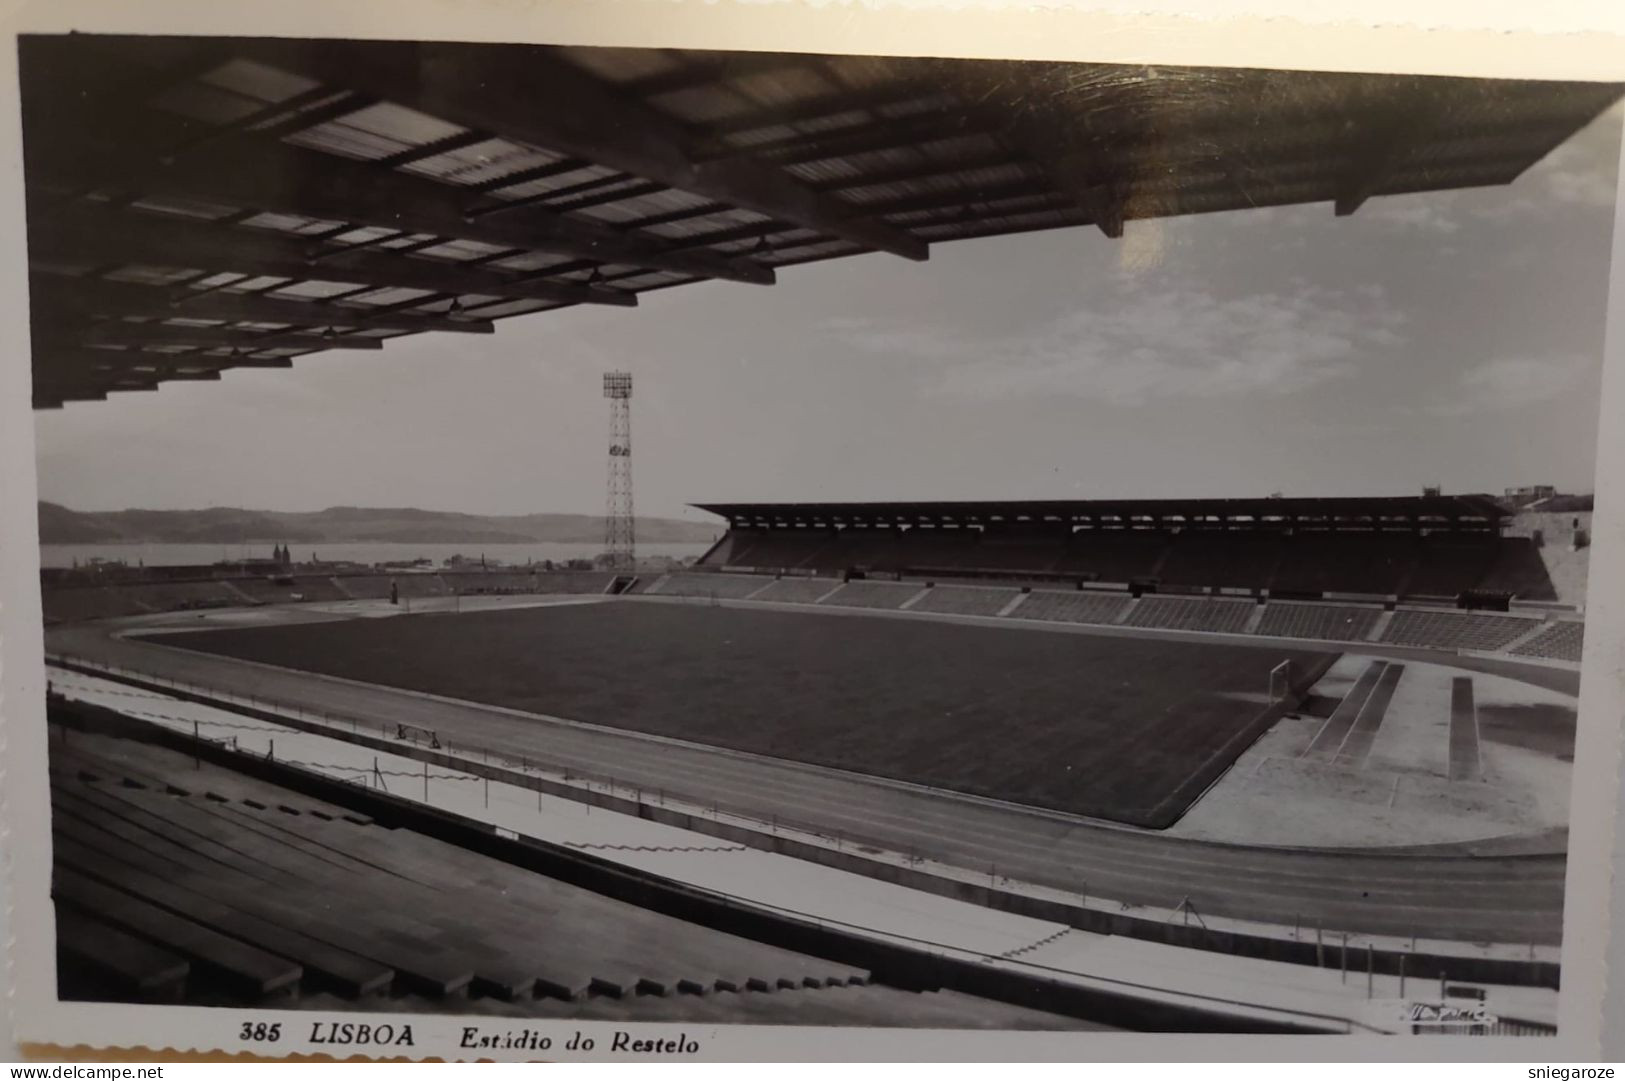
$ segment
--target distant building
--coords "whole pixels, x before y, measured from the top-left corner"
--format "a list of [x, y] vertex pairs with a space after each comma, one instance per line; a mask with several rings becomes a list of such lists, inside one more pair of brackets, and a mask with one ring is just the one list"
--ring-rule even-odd
[[1505, 499], [1516, 506], [1525, 506], [1531, 503], [1552, 498], [1557, 494], [1556, 487], [1549, 485], [1528, 485], [1530, 486], [1512, 487], [1505, 489]]

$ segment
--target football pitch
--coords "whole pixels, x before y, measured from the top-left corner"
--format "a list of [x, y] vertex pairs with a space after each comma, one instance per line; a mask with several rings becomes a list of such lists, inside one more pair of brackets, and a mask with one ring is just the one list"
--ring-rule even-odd
[[966, 625], [951, 622], [627, 601], [193, 632], [166, 639], [185, 648], [884, 777], [1158, 829], [1171, 824], [1268, 725], [1268, 672], [1283, 660], [1293, 660], [1301, 681], [1316, 678], [1337, 656], [1327, 652]]

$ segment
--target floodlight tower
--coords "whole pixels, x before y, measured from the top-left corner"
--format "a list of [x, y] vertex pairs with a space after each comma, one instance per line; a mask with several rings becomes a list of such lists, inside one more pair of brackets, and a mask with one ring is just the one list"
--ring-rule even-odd
[[610, 435], [605, 530], [605, 552], [613, 569], [631, 569], [635, 564], [635, 538], [632, 475], [630, 417], [630, 402], [632, 395], [632, 375], [628, 372], [606, 372], [603, 377], [603, 396], [610, 400]]

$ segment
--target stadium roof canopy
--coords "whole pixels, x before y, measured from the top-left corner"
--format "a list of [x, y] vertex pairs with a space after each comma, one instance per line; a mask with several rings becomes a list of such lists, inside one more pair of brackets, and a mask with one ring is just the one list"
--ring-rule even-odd
[[1317, 201], [1350, 215], [1373, 195], [1508, 183], [1621, 95], [1617, 85], [1266, 71], [507, 45], [52, 35], [21, 38], [35, 401], [41, 408], [180, 379], [215, 379], [229, 367], [289, 367], [293, 357], [326, 350], [379, 349], [388, 338], [418, 332], [491, 333], [494, 320], [582, 304], [634, 307], [643, 292], [707, 280], [769, 286], [784, 266], [869, 252], [922, 261], [933, 243], [1082, 225], [1116, 238], [1131, 220]]
[[939, 528], [1002, 526], [1125, 528], [1282, 528], [1290, 526], [1332, 529], [1399, 529], [1438, 528], [1469, 530], [1494, 529], [1508, 513], [1489, 495], [1317, 498], [1072, 500], [977, 502], [752, 503], [693, 504], [697, 508], [727, 519], [732, 529], [816, 529], [920, 526]]

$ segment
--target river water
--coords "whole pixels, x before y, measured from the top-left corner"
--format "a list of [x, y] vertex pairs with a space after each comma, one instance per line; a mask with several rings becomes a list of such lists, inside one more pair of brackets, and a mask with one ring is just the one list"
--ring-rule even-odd
[[[427, 558], [437, 567], [455, 554], [477, 562], [482, 555], [490, 562], [516, 566], [531, 561], [551, 560], [556, 564], [572, 559], [591, 559], [603, 550], [603, 545], [544, 542], [484, 544], [387, 543], [290, 544], [291, 555], [295, 561], [352, 562], [370, 565]], [[68, 567], [98, 559], [154, 566], [200, 565], [270, 557], [275, 541], [225, 544], [169, 544], [163, 543], [93, 544], [54, 544], [41, 546], [41, 566]], [[636, 550], [640, 557], [665, 556], [678, 559], [702, 555], [710, 544], [640, 544]]]

